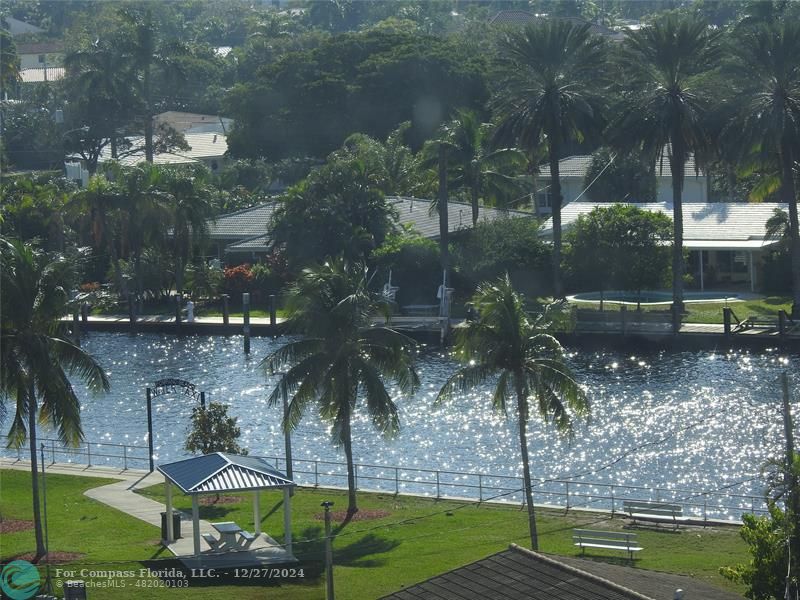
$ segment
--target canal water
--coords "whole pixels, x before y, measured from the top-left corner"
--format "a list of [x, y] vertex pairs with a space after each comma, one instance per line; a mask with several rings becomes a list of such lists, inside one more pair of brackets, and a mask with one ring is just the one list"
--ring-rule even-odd
[[[769, 458], [781, 455], [782, 436], [780, 372], [798, 373], [800, 357], [775, 350], [724, 353], [709, 351], [639, 353], [618, 351], [585, 351], [570, 347], [569, 362], [588, 393], [592, 407], [590, 419], [576, 422], [572, 437], [562, 435], [536, 418], [530, 424], [530, 454], [536, 478], [686, 490], [723, 491], [761, 495], [760, 468]], [[228, 403], [242, 430], [241, 444], [255, 455], [283, 456], [284, 448], [280, 407], [269, 407], [265, 399], [277, 380], [264, 374], [258, 363], [286, 339], [253, 338], [251, 355], [244, 356], [241, 336], [227, 337], [92, 333], [84, 337], [83, 346], [108, 370], [112, 392], [94, 397], [78, 384], [86, 440], [147, 446], [145, 389], [158, 379], [172, 377], [188, 380], [206, 392], [206, 400]], [[434, 404], [438, 389], [459, 365], [438, 348], [423, 348], [417, 365], [422, 385], [415, 397], [397, 399], [401, 421], [400, 435], [388, 441], [375, 431], [363, 410], [357, 413], [353, 429], [355, 461], [374, 465], [515, 476], [521, 475], [516, 424], [512, 413], [506, 417], [491, 410], [489, 388], [476, 391], [437, 408]], [[194, 403], [190, 397], [174, 393], [154, 398], [154, 435], [157, 463], [187, 456], [183, 448]], [[329, 426], [310, 410], [292, 436], [294, 459], [341, 461], [344, 453], [329, 443]], [[414, 492], [413, 484], [400, 487]]]

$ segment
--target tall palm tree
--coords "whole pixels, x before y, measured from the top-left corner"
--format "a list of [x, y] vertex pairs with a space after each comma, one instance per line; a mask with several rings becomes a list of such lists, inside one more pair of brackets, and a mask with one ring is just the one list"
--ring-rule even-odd
[[793, 299], [792, 318], [800, 318], [800, 223], [798, 219], [797, 192], [794, 171], [800, 158], [800, 23], [788, 19], [739, 30], [732, 49], [734, 59], [728, 66], [735, 92], [732, 103], [737, 113], [729, 124], [728, 130], [743, 150], [743, 162], [755, 160], [775, 165], [779, 174], [781, 200], [787, 204], [789, 217], [791, 268]]
[[684, 276], [682, 196], [686, 163], [691, 154], [704, 153], [711, 144], [708, 121], [712, 108], [708, 91], [703, 88], [705, 80], [718, 61], [720, 32], [711, 30], [705, 22], [695, 18], [669, 14], [636, 31], [627, 31], [621, 67], [625, 75], [625, 86], [619, 91], [621, 97], [616, 116], [608, 126], [608, 136], [612, 145], [624, 151], [638, 150], [651, 161], [667, 152], [672, 180], [673, 222], [673, 311], [675, 327], [679, 326], [680, 314], [683, 310], [683, 280]]
[[14, 416], [8, 436], [8, 446], [19, 448], [27, 439], [29, 443], [32, 479], [32, 494], [37, 560], [45, 554], [39, 501], [36, 423], [52, 425], [62, 443], [76, 446], [83, 438], [80, 416], [80, 402], [67, 375], [75, 376], [87, 383], [90, 389], [108, 391], [109, 383], [104, 371], [94, 358], [72, 343], [61, 319], [68, 311], [68, 290], [70, 286], [70, 265], [62, 256], [46, 254], [28, 244], [0, 239], [0, 281], [3, 292], [0, 298], [0, 398], [14, 404]]
[[361, 263], [350, 264], [338, 259], [317, 268], [306, 269], [290, 293], [290, 330], [304, 335], [303, 339], [288, 344], [265, 358], [261, 364], [267, 374], [272, 375], [288, 367], [280, 382], [269, 396], [270, 406], [281, 405], [284, 393], [291, 399], [282, 425], [288, 432], [297, 427], [309, 406], [316, 403], [321, 419], [332, 423], [331, 434], [333, 443], [344, 448], [347, 463], [349, 498], [348, 514], [357, 512], [351, 424], [358, 402], [362, 400], [374, 426], [387, 437], [395, 436], [400, 426], [397, 406], [384, 385], [387, 380], [395, 381], [402, 394], [411, 394], [419, 387], [419, 380], [413, 365], [416, 344], [413, 340], [387, 327], [371, 327], [371, 313], [376, 307], [374, 296], [369, 292], [365, 266]]
[[481, 283], [472, 301], [479, 314], [478, 320], [470, 323], [461, 333], [455, 348], [457, 356], [468, 364], [448, 379], [437, 396], [436, 403], [442, 402], [486, 384], [493, 384], [492, 405], [499, 412], [506, 415], [508, 403], [515, 401], [527, 508], [532, 549], [538, 550], [538, 539], [532, 489], [530, 462], [528, 452], [527, 424], [531, 416], [531, 401], [544, 421], [553, 423], [560, 431], [569, 431], [573, 414], [580, 417], [589, 413], [589, 405], [586, 396], [565, 361], [563, 348], [553, 336], [547, 333], [547, 311], [537, 319], [530, 319], [524, 308], [524, 300], [513, 288], [510, 279], [507, 275], [493, 283]]
[[479, 199], [482, 193], [487, 199], [497, 200], [506, 196], [517, 188], [517, 179], [499, 171], [522, 166], [525, 164], [524, 154], [515, 148], [490, 149], [490, 124], [482, 123], [474, 111], [459, 110], [453, 120], [445, 126], [446, 135], [450, 142], [448, 157], [450, 182], [454, 188], [466, 188], [470, 195], [473, 226], [477, 224], [479, 213]]
[[173, 58], [180, 54], [186, 54], [186, 46], [176, 42], [166, 42], [160, 38], [157, 24], [154, 22], [151, 9], [147, 7], [141, 11], [130, 9], [120, 9], [119, 14], [122, 20], [131, 28], [130, 35], [124, 36], [120, 44], [120, 48], [127, 60], [132, 72], [137, 74], [136, 81], [138, 94], [144, 106], [143, 116], [144, 120], [145, 161], [152, 163], [154, 154], [154, 120], [153, 72], [154, 68], [159, 68], [169, 73], [171, 77], [184, 78], [185, 73]]
[[562, 241], [561, 220], [562, 200], [559, 163], [570, 143], [581, 142], [598, 134], [604, 126], [605, 102], [602, 91], [607, 53], [603, 39], [590, 33], [590, 24], [575, 25], [568, 21], [546, 20], [539, 24], [529, 25], [524, 30], [511, 32], [499, 42], [500, 65], [504, 74], [500, 93], [493, 99], [493, 108], [500, 121], [494, 138], [499, 144], [516, 146], [534, 157], [542, 143], [546, 144], [550, 166], [553, 230], [553, 277], [556, 297], [562, 297], [561, 256]]

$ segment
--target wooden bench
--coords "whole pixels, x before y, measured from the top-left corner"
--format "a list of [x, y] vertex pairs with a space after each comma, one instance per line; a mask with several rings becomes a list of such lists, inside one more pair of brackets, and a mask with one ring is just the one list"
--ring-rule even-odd
[[631, 533], [602, 531], [579, 529], [573, 529], [573, 543], [582, 549], [582, 554], [585, 554], [585, 547], [618, 550], [623, 550], [628, 552], [630, 559], [633, 560], [633, 553], [644, 549], [638, 545], [636, 538], [636, 534]]
[[256, 539], [256, 535], [247, 531], [243, 530], [239, 532], [240, 537], [246, 542], [251, 542], [255, 540]]
[[682, 514], [683, 506], [656, 501], [635, 501], [629, 500], [623, 502], [623, 510], [629, 517], [633, 519], [635, 524], [637, 520], [660, 522], [672, 522], [676, 530], [679, 522], [685, 520]]
[[217, 539], [212, 534], [206, 533], [201, 536], [206, 542], [213, 550], [217, 549], [219, 543]]

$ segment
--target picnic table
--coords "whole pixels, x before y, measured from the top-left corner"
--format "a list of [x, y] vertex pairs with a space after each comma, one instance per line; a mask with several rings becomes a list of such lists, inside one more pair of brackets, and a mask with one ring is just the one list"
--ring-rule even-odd
[[218, 523], [211, 523], [212, 527], [220, 534], [220, 542], [230, 546], [237, 546], [236, 535], [242, 531], [241, 527], [234, 522], [220, 522]]

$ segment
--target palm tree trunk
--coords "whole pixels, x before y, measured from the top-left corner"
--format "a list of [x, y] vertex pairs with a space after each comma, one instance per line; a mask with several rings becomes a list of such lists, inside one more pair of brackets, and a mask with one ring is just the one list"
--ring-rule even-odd
[[478, 189], [477, 185], [473, 185], [471, 189], [471, 198], [472, 218], [472, 222], [474, 228], [477, 224], [479, 216], [479, 206]]
[[438, 150], [438, 205], [440, 237], [440, 254], [442, 269], [446, 272], [449, 266], [449, 224], [447, 174], [447, 150], [445, 145], [440, 142]]
[[564, 297], [561, 273], [562, 231], [561, 211], [562, 205], [562, 198], [560, 182], [559, 156], [560, 150], [558, 142], [551, 135], [549, 141], [550, 184], [553, 233], [553, 288], [555, 298], [559, 299]]
[[791, 311], [793, 320], [800, 318], [800, 223], [798, 217], [798, 210], [793, 170], [793, 164], [794, 160], [791, 148], [788, 141], [784, 140], [781, 145], [781, 168], [782, 172], [781, 191], [782, 200], [787, 204], [789, 216], [792, 290], [793, 302]]
[[520, 446], [523, 469], [524, 488], [527, 509], [532, 550], [538, 551], [538, 535], [533, 498], [527, 438], [527, 401], [523, 386], [518, 381], [516, 384], [518, 421], [519, 427]]
[[673, 206], [673, 255], [672, 259], [673, 317], [673, 330], [676, 334], [680, 327], [680, 318], [684, 309], [683, 296], [684, 261], [683, 256], [683, 228], [682, 195], [684, 179], [684, 171], [686, 160], [686, 153], [680, 142], [673, 135], [672, 144], [672, 155], [670, 159], [670, 166], [672, 178]]
[[38, 466], [36, 425], [37, 405], [34, 387], [31, 383], [29, 391], [28, 406], [28, 434], [30, 453], [31, 468], [32, 502], [36, 547], [36, 554], [34, 560], [35, 563], [44, 556], [46, 552], [44, 543], [39, 494]]
[[342, 439], [346, 458], [348, 483], [348, 515], [354, 514], [358, 511], [356, 495], [356, 489], [355, 474], [352, 453], [352, 443], [350, 417], [348, 415], [343, 426]]

